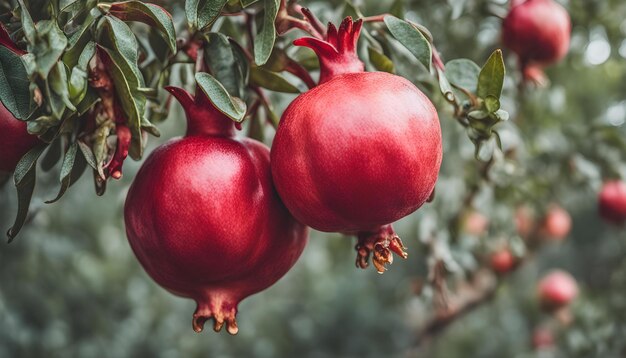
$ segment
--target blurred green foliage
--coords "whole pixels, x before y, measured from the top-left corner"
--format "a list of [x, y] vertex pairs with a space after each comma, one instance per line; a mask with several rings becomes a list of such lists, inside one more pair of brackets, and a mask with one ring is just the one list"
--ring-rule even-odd
[[[613, 134], [626, 138], [626, 3], [622, 0], [564, 1], [574, 21], [570, 55], [561, 63], [548, 70], [551, 88], [517, 91], [518, 75], [513, 57], [506, 51], [508, 75], [501, 107], [511, 112], [511, 123], [504, 128], [503, 145], [515, 147], [518, 161], [511, 170], [503, 166], [501, 184], [478, 195], [477, 204], [493, 223], [486, 245], [513, 233], [512, 214], [515, 205], [526, 201], [539, 208], [556, 200], [569, 210], [575, 224], [566, 242], [550, 244], [516, 272], [500, 282], [495, 297], [458, 319], [438, 335], [417, 341], [417, 333], [432, 311], [432, 299], [427, 289], [420, 296], [415, 292], [428, 273], [426, 245], [421, 244], [425, 224], [435, 212], [442, 217], [451, 216], [460, 209], [462, 195], [476, 179], [479, 165], [473, 157], [473, 146], [436, 89], [436, 83], [425, 80], [405, 53], [392, 59], [398, 73], [420, 82], [440, 110], [445, 145], [444, 162], [435, 202], [398, 223], [396, 229], [411, 251], [407, 261], [398, 260], [385, 275], [354, 269], [352, 239], [335, 234], [313, 233], [305, 252], [290, 273], [271, 288], [242, 302], [238, 318], [240, 333], [233, 337], [208, 331], [198, 335], [190, 329], [194, 302], [173, 296], [152, 282], [136, 261], [126, 241], [122, 216], [124, 196], [140, 163], [127, 161], [124, 178], [110, 187], [104, 198], [95, 197], [89, 180], [82, 180], [56, 205], [41, 204], [55, 189], [57, 173], [43, 176], [36, 191], [32, 219], [15, 243], [0, 246], [0, 357], [440, 357], [623, 357], [626, 352], [626, 236], [624, 231], [602, 224], [596, 214], [596, 193], [603, 177], [619, 174], [626, 178], [625, 152], [608, 145]], [[500, 19], [495, 14], [505, 13], [508, 5], [502, 1], [464, 0], [416, 0], [404, 2], [406, 17], [428, 27], [444, 60], [465, 57], [481, 64], [499, 44]], [[558, 331], [558, 349], [535, 352], [530, 343], [534, 327], [554, 324], [553, 319], [539, 310], [534, 291], [537, 278], [554, 266], [570, 271], [578, 280], [583, 293], [573, 308], [574, 324]], [[167, 139], [185, 132], [182, 111], [177, 107], [161, 126], [162, 138], [151, 140], [147, 152]], [[8, 228], [13, 218], [16, 202], [13, 186], [5, 184], [0, 190], [0, 227]], [[302, 1], [325, 20], [339, 21], [344, 3], [340, 1]], [[393, 2], [372, 0], [359, 3], [365, 16], [388, 12]], [[469, 268], [477, 259], [459, 243], [449, 247], [455, 259]], [[277, 95], [272, 97], [282, 109], [293, 96]], [[436, 228], [445, 238], [446, 226]], [[577, 167], [574, 176], [567, 169]]]

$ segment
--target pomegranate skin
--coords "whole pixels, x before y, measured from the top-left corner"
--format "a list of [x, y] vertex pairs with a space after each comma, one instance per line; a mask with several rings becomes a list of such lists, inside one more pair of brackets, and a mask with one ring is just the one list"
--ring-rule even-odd
[[434, 188], [442, 158], [440, 127], [436, 111], [426, 96], [408, 81], [398, 76], [378, 72], [374, 73], [356, 73], [342, 75], [299, 96], [284, 112], [274, 141], [272, 153], [272, 173], [278, 191], [289, 209], [297, 219], [318, 230], [329, 232], [355, 232], [374, 229], [393, 222], [417, 210], [428, 198]]
[[238, 330], [235, 319], [239, 301], [272, 285], [290, 269], [299, 257], [307, 241], [307, 229], [290, 215], [280, 200], [272, 184], [269, 161], [269, 149], [261, 143], [250, 139], [235, 139], [233, 122], [217, 111], [202, 93], [194, 99], [183, 90], [170, 87], [169, 91], [179, 99], [186, 111], [188, 119], [188, 131], [186, 137], [173, 139], [155, 150], [147, 159], [138, 173], [129, 191], [125, 206], [126, 231], [132, 249], [147, 272], [157, 283], [177, 295], [194, 299], [198, 303], [193, 319], [193, 330], [201, 331], [206, 320], [213, 318], [216, 332], [226, 323], [228, 332], [234, 335]]
[[608, 222], [618, 225], [624, 225], [626, 222], [626, 183], [618, 180], [612, 180], [614, 181], [609, 181], [604, 184], [600, 192], [598, 199], [598, 206], [601, 217]]
[[545, 276], [538, 284], [538, 292], [540, 301], [543, 307], [550, 309], [557, 309], [568, 305], [578, 294], [578, 286], [575, 279], [567, 272], [559, 270], [554, 270]]
[[516, 262], [515, 258], [509, 249], [503, 249], [493, 253], [490, 257], [490, 263], [493, 270], [497, 273], [502, 274], [507, 273], [512, 270], [515, 266]]
[[26, 153], [40, 142], [37, 136], [27, 133], [27, 126], [26, 122], [16, 119], [0, 102], [0, 172], [13, 172], [18, 162]]
[[572, 222], [571, 217], [567, 211], [559, 206], [555, 205], [552, 205], [544, 217], [541, 229], [541, 234], [549, 240], [556, 241], [561, 241], [565, 239], [571, 230]]
[[527, 0], [523, 2], [515, 1], [503, 23], [503, 41], [505, 45], [518, 55], [526, 80], [541, 81], [543, 76], [541, 67], [558, 62], [567, 54], [569, 48], [571, 28], [571, 22], [568, 12], [559, 4], [552, 0]]

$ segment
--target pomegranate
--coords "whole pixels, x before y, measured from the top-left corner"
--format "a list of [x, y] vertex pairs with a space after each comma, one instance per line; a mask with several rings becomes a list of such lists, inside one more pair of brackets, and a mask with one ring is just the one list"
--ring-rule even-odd
[[185, 137], [171, 140], [154, 151], [140, 169], [129, 191], [125, 206], [125, 219], [127, 235], [132, 249], [147, 272], [156, 282], [174, 294], [194, 299], [198, 305], [192, 320], [194, 330], [199, 333], [208, 319], [214, 319], [214, 330], [219, 331], [225, 323], [230, 334], [239, 332], [235, 319], [238, 304], [242, 299], [269, 287], [286, 273], [298, 259], [307, 241], [307, 228], [292, 217], [279, 199], [271, 181], [269, 149], [261, 143], [247, 138], [240, 139], [234, 138], [234, 122], [214, 108], [204, 93], [198, 88], [195, 98], [181, 88], [167, 87], [168, 91], [176, 97], [186, 111], [188, 125]]
[[503, 23], [503, 43], [517, 54], [525, 80], [541, 84], [546, 82], [542, 68], [550, 64], [556, 63], [565, 56], [569, 48], [571, 25], [569, 14], [562, 6], [553, 0], [515, 0]]
[[471, 235], [478, 236], [484, 235], [487, 231], [489, 224], [489, 220], [486, 216], [479, 212], [475, 211], [471, 211], [465, 215], [463, 222], [463, 228], [465, 232]]
[[277, 190], [287, 207], [298, 220], [320, 231], [349, 233], [358, 235], [357, 254], [357, 267], [368, 267], [369, 256], [373, 251], [373, 262], [379, 274], [385, 271], [385, 265], [393, 261], [392, 252], [406, 258], [405, 248], [390, 224], [418, 209], [431, 197], [437, 179], [442, 157], [441, 130], [436, 110], [428, 98], [409, 81], [401, 77], [381, 72], [365, 73], [363, 64], [357, 56], [356, 47], [362, 24], [361, 20], [353, 22], [349, 16], [342, 23], [338, 30], [330, 23], [325, 41], [314, 38], [302, 38], [294, 41], [294, 45], [310, 47], [319, 57], [321, 69], [319, 85], [296, 98], [284, 112], [273, 143], [271, 157], [272, 173]]
[[491, 268], [497, 273], [503, 274], [508, 272], [512, 270], [516, 264], [516, 259], [508, 248], [504, 248], [491, 254], [490, 259]]
[[550, 240], [557, 241], [561, 241], [566, 238], [570, 231], [572, 223], [572, 219], [567, 211], [558, 205], [551, 205], [543, 220], [540, 231], [543, 236]]
[[13, 172], [18, 162], [26, 153], [40, 142], [37, 136], [32, 135], [27, 132], [27, 126], [26, 122], [16, 119], [0, 102], [0, 172]]
[[614, 180], [612, 181], [607, 181], [603, 186], [599, 195], [599, 211], [602, 218], [611, 223], [622, 225], [626, 222], [626, 183], [618, 180]]
[[543, 307], [550, 309], [555, 309], [563, 307], [569, 304], [578, 294], [578, 286], [575, 279], [568, 273], [560, 270], [554, 270], [542, 278], [538, 285], [538, 292], [540, 301]]

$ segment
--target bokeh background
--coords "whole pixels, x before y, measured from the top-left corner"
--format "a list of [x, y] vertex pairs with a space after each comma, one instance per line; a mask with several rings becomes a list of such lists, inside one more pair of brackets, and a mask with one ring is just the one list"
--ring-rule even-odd
[[[398, 223], [395, 228], [411, 251], [407, 261], [397, 260], [384, 275], [354, 268], [354, 239], [312, 231], [310, 242], [295, 267], [274, 286], [241, 302], [238, 318], [240, 333], [235, 337], [209, 330], [197, 335], [190, 327], [195, 302], [173, 296], [151, 281], [134, 258], [125, 237], [122, 210], [126, 191], [141, 163], [127, 161], [122, 181], [110, 183], [105, 197], [96, 197], [88, 175], [76, 184], [61, 201], [53, 205], [42, 204], [56, 192], [58, 172], [40, 175], [31, 220], [13, 243], [0, 245], [0, 357], [540, 357], [626, 357], [626, 233], [601, 222], [596, 211], [596, 193], [608, 169], [624, 175], [624, 152], [603, 144], [607, 139], [590, 130], [593, 126], [609, 127], [623, 139], [626, 135], [626, 3], [622, 0], [587, 0], [583, 1], [559, 1], [569, 9], [573, 22], [572, 50], [563, 62], [547, 71], [553, 85], [546, 89], [517, 90], [516, 62], [506, 50], [508, 71], [503, 104], [513, 120], [502, 128], [504, 147], [513, 147], [520, 153], [512, 168], [502, 174], [502, 191], [511, 190], [511, 196], [496, 202], [488, 191], [477, 199], [476, 207], [494, 223], [486, 236], [467, 240], [499, 241], [503, 235], [515, 235], [510, 212], [523, 200], [543, 204], [558, 200], [573, 216], [573, 229], [565, 242], [549, 244], [511, 275], [500, 280], [496, 294], [436, 334], [420, 338], [419, 332], [433, 310], [432, 291], [419, 290], [428, 273], [428, 251], [422, 234], [434, 213], [458, 212], [463, 194], [476, 175], [478, 165], [464, 130], [451, 118], [450, 109], [402, 52], [393, 59], [399, 72], [425, 89], [439, 108], [445, 143], [444, 162], [435, 202]], [[467, 57], [481, 65], [495, 48], [500, 47], [500, 17], [509, 6], [505, 1], [461, 0], [405, 0], [406, 17], [429, 28], [444, 59]], [[539, 352], [531, 348], [531, 334], [537, 326], [554, 325], [553, 318], [539, 311], [534, 288], [539, 277], [553, 267], [570, 271], [581, 285], [581, 296], [571, 310], [575, 321], [566, 329], [557, 329], [558, 348]], [[150, 150], [167, 139], [184, 133], [185, 124], [181, 109], [176, 105], [168, 119], [160, 125], [161, 139], [151, 139]], [[10, 182], [0, 189], [0, 227], [8, 229], [16, 211], [16, 194]], [[338, 23], [344, 10], [342, 1], [301, 1], [325, 19]], [[469, 267], [480, 264], [481, 256], [458, 245], [449, 249], [457, 262], [466, 262]], [[355, 1], [367, 16], [387, 11], [392, 1]], [[294, 97], [273, 95], [279, 109]], [[510, 187], [526, 187], [528, 198]], [[447, 227], [438, 227], [443, 241]]]

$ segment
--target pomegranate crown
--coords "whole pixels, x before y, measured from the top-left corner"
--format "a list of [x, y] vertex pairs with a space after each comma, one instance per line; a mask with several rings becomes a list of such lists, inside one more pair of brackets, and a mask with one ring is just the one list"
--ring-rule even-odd
[[364, 72], [364, 63], [357, 57], [356, 48], [362, 25], [362, 20], [360, 19], [354, 22], [349, 15], [342, 22], [338, 29], [331, 23], [329, 22], [326, 40], [308, 37], [298, 39], [293, 42], [295, 46], [303, 46], [311, 48], [316, 54], [320, 61], [320, 84], [326, 82], [336, 76], [347, 73]]
[[173, 86], [166, 86], [165, 89], [177, 99], [185, 111], [187, 122], [187, 136], [194, 135], [228, 136], [234, 136], [235, 123], [232, 120], [218, 110], [199, 86], [196, 86], [195, 96], [186, 91], [185, 89]]

